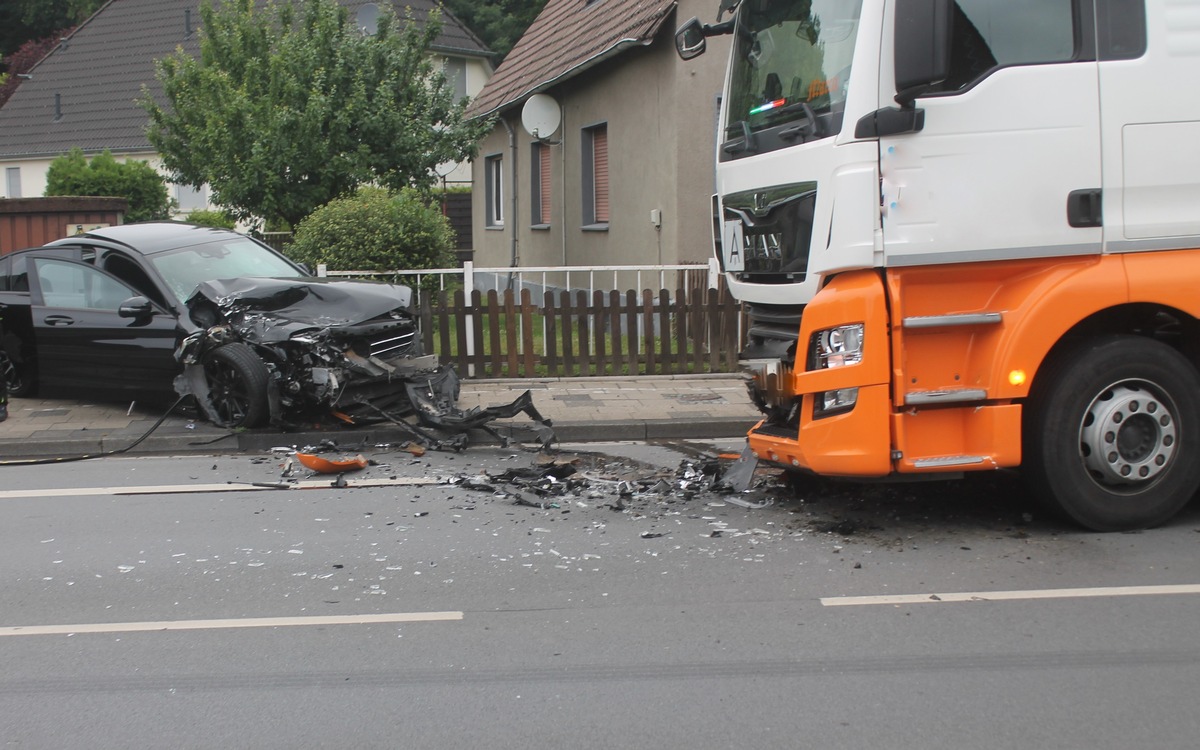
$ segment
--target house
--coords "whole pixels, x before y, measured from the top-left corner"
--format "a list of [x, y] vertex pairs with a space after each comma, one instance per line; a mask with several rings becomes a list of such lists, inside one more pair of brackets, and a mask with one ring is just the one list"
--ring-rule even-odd
[[[144, 133], [149, 117], [137, 103], [144, 85], [152, 92], [162, 91], [155, 78], [155, 60], [167, 56], [179, 47], [194, 55], [199, 53], [200, 0], [110, 0], [43, 59], [0, 111], [0, 198], [36, 197], [44, 194], [49, 163], [77, 145], [89, 156], [110, 149], [118, 160], [137, 159], [161, 166]], [[457, 82], [459, 96], [472, 96], [479, 92], [492, 71], [488, 49], [451, 14], [443, 9], [441, 31], [430, 51], [441, 58], [448, 76]], [[189, 186], [170, 186], [181, 213], [210, 206], [204, 188], [198, 191]], [[396, 14], [401, 16], [409, 6], [418, 22], [440, 3], [435, 0], [395, 0]], [[366, 22], [379, 14], [377, 4], [355, 0], [339, 0], [350, 9], [351, 17]], [[471, 165], [448, 165], [440, 174], [450, 182], [469, 182]]]
[[[474, 170], [474, 260], [479, 266], [648, 265], [706, 261], [712, 255], [712, 195], [715, 190], [714, 158], [720, 94], [730, 38], [711, 37], [706, 55], [684, 63], [674, 49], [674, 29], [693, 15], [709, 22], [717, 20], [718, 0], [550, 0], [470, 106], [468, 116], [498, 116], [494, 130], [482, 141]], [[554, 131], [531, 134], [522, 124], [527, 120]]]

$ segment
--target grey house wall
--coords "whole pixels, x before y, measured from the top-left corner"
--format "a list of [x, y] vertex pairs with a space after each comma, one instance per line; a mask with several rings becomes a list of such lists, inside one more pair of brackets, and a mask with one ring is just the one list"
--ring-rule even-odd
[[[501, 114], [516, 138], [517, 207], [514, 215], [511, 198], [513, 157], [508, 131], [502, 121], [482, 143], [475, 163], [474, 260], [480, 266], [509, 266], [512, 260], [513, 226], [516, 230], [519, 266], [669, 264], [706, 261], [711, 255], [711, 194], [714, 188], [714, 156], [718, 101], [728, 50], [728, 38], [711, 39], [708, 54], [689, 62], [679, 60], [673, 48], [674, 21], [669, 21], [651, 46], [631, 49], [547, 92], [561, 103], [563, 122], [551, 145], [552, 221], [548, 227], [532, 228], [532, 138], [522, 129], [519, 106]], [[610, 220], [606, 232], [583, 229], [583, 128], [607, 123], [610, 178]], [[505, 221], [503, 229], [486, 226], [485, 159], [495, 154], [504, 159]], [[661, 228], [651, 223], [651, 210], [661, 210]]]

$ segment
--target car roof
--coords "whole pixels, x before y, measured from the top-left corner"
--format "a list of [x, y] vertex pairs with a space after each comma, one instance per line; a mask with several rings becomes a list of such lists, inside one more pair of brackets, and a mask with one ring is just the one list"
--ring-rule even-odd
[[149, 222], [120, 225], [93, 229], [83, 234], [48, 243], [49, 246], [76, 244], [82, 239], [96, 239], [120, 244], [144, 255], [149, 255], [168, 250], [224, 239], [244, 239], [245, 236], [228, 230], [199, 226], [178, 222]]

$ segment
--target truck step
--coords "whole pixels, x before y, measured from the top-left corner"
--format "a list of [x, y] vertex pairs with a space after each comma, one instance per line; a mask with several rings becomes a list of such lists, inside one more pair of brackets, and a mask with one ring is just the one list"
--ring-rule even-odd
[[952, 388], [928, 391], [915, 391], [904, 394], [904, 404], [908, 406], [921, 406], [976, 402], [986, 400], [988, 395], [986, 389], [968, 388]]
[[971, 465], [976, 465], [984, 463], [986, 458], [982, 456], [964, 456], [948, 456], [924, 458], [915, 460], [912, 464], [917, 468], [947, 468]]
[[902, 324], [904, 329], [921, 329], [1001, 324], [1002, 320], [1002, 314], [998, 312], [985, 312], [981, 313], [968, 313], [927, 316], [916, 316], [904, 318]]

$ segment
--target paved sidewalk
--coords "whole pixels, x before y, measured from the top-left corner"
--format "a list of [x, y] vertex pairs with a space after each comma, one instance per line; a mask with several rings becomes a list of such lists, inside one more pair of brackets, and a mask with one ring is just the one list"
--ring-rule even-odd
[[[532, 391], [535, 408], [552, 422], [560, 442], [721, 437], [742, 436], [760, 417], [748, 397], [744, 378], [738, 375], [713, 375], [463, 381], [459, 406], [464, 409], [509, 403], [527, 389]], [[162, 416], [162, 409], [133, 404], [95, 404], [79, 400], [10, 399], [8, 420], [0, 424], [0, 459], [84, 455], [126, 450], [141, 453], [232, 452], [261, 450], [277, 446], [312, 445], [329, 438], [344, 448], [408, 441], [406, 435], [391, 424], [284, 433], [271, 428], [231, 432], [181, 415], [171, 415], [141, 443], [130, 449]], [[530, 440], [528, 432], [514, 428], [530, 422], [523, 416], [495, 424], [501, 433]], [[473, 432], [472, 443], [494, 441], [483, 432]]]

